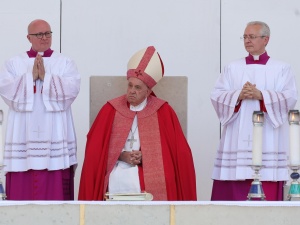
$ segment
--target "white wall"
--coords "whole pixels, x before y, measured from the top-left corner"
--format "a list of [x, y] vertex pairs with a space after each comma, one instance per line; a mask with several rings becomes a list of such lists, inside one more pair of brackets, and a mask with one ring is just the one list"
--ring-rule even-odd
[[[77, 194], [81, 169], [84, 153], [86, 137], [89, 127], [89, 76], [94, 75], [125, 75], [127, 62], [134, 52], [149, 45], [154, 45], [158, 50], [165, 64], [165, 76], [187, 75], [189, 80], [188, 105], [188, 140], [193, 152], [197, 176], [198, 200], [210, 200], [211, 182], [210, 178], [215, 154], [219, 139], [219, 123], [210, 101], [209, 96], [222, 66], [232, 60], [247, 55], [239, 38], [243, 34], [246, 23], [251, 20], [263, 20], [271, 26], [271, 38], [268, 48], [269, 55], [291, 63], [296, 73], [300, 77], [300, 66], [296, 55], [300, 49], [299, 36], [300, 4], [299, 0], [255, 0], [251, 1], [229, 0], [154, 0], [150, 1], [134, 0], [113, 0], [109, 1], [89, 0], [62, 0], [62, 33], [61, 46], [62, 52], [75, 60], [82, 75], [82, 81], [80, 94], [72, 106], [78, 141], [78, 154], [79, 164], [76, 175], [75, 192]], [[53, 49], [59, 51], [59, 0], [48, 1], [44, 0], [0, 0], [1, 6], [0, 11], [1, 27], [0, 60], [1, 64], [7, 58], [29, 48], [26, 38], [26, 29], [29, 22], [36, 18], [43, 18], [49, 21], [52, 26], [54, 43]], [[6, 109], [1, 101], [0, 108]]]

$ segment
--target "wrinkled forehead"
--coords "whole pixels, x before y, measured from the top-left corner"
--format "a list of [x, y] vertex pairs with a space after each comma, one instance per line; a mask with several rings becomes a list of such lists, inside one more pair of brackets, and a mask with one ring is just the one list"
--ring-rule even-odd
[[135, 77], [130, 77], [128, 80], [128, 84], [137, 85], [143, 87], [147, 87], [147, 85], [141, 80]]

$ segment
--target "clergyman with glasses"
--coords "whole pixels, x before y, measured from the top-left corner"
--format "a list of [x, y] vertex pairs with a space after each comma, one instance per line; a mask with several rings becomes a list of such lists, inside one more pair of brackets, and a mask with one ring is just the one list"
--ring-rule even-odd
[[294, 108], [297, 100], [297, 92], [295, 78], [290, 65], [284, 62], [276, 60], [271, 57], [267, 54], [266, 47], [270, 38], [270, 31], [269, 27], [266, 23], [258, 21], [248, 23], [241, 38], [244, 43], [245, 50], [249, 53], [247, 57], [232, 62], [225, 66], [216, 82], [211, 95], [211, 101], [218, 117], [223, 128], [220, 142], [215, 159], [212, 177], [213, 181], [211, 200], [229, 201], [234, 200], [246, 200], [253, 180], [252, 159], [253, 128], [252, 117], [254, 111], [263, 111], [265, 116], [263, 128], [262, 167], [260, 172], [263, 190], [266, 196], [266, 200], [280, 201], [283, 200], [283, 190], [284, 182], [289, 180], [288, 163], [289, 138], [288, 111]]
[[39, 19], [33, 21], [29, 24], [27, 38], [31, 44], [30, 50], [12, 58], [6, 61], [0, 72], [0, 92], [1, 96], [9, 108], [4, 153], [4, 169], [6, 173], [6, 192], [8, 200], [74, 200], [74, 168], [77, 163], [76, 153], [77, 147], [75, 131], [72, 117], [71, 106], [80, 91], [80, 77], [75, 62], [61, 53], [51, 50], [52, 36], [52, 31], [48, 22]]

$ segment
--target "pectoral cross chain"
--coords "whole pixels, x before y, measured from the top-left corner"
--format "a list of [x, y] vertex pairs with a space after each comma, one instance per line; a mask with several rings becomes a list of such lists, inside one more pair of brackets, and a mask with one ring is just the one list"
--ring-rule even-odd
[[130, 148], [132, 149], [134, 142], [137, 142], [137, 139], [134, 139], [134, 135], [132, 134], [130, 139], [126, 140], [130, 142]]
[[133, 133], [131, 128], [130, 130], [131, 134], [131, 138], [126, 140], [128, 141], [129, 143], [130, 141], [130, 147], [132, 150], [134, 142], [137, 142], [137, 139], [134, 139], [134, 135], [137, 129], [137, 125], [135, 129]]

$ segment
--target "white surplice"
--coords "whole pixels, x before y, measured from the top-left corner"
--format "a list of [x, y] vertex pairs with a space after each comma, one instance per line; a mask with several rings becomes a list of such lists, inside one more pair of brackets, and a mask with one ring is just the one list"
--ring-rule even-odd
[[245, 58], [233, 62], [226, 66], [220, 75], [211, 94], [211, 100], [216, 112], [223, 127], [222, 134], [215, 161], [212, 178], [216, 180], [241, 180], [253, 178], [253, 170], [251, 169], [252, 159], [252, 136], [253, 128], [252, 117], [253, 111], [260, 111], [259, 100], [243, 100], [240, 109], [236, 114], [234, 111], [238, 97], [244, 84], [248, 81], [255, 85], [262, 93], [266, 109], [263, 131], [263, 154], [262, 158], [263, 168], [260, 172], [262, 181], [283, 181], [289, 179], [288, 168], [289, 138], [288, 111], [294, 108], [297, 100], [297, 92], [295, 78], [291, 70], [290, 65], [270, 58], [266, 65], [252, 64], [246, 65]]
[[[109, 176], [109, 194], [124, 193], [140, 193], [141, 191], [139, 176], [138, 170], [138, 166], [129, 164], [125, 162], [118, 160]], [[137, 116], [135, 116], [126, 142], [122, 151], [126, 151], [139, 150], [140, 148], [140, 141], [138, 129], [138, 123]], [[147, 97], [142, 103], [137, 106], [130, 105], [130, 110], [135, 111], [140, 111], [144, 109], [147, 104]], [[130, 147], [130, 140], [133, 134], [134, 140], [132, 147]]]
[[[71, 109], [71, 105], [79, 93], [80, 87], [80, 76], [74, 61], [60, 53], [53, 52], [51, 56], [43, 58], [46, 73], [43, 81], [39, 80], [33, 82], [32, 70], [35, 58], [31, 58], [25, 53], [10, 59], [6, 62], [0, 72], [0, 92], [1, 96], [9, 107], [4, 156], [5, 171], [26, 171], [30, 169], [39, 170], [43, 169], [54, 170], [64, 169], [77, 164], [77, 159], [76, 155], [77, 147], [76, 138]], [[34, 94], [34, 84], [36, 91]]]

